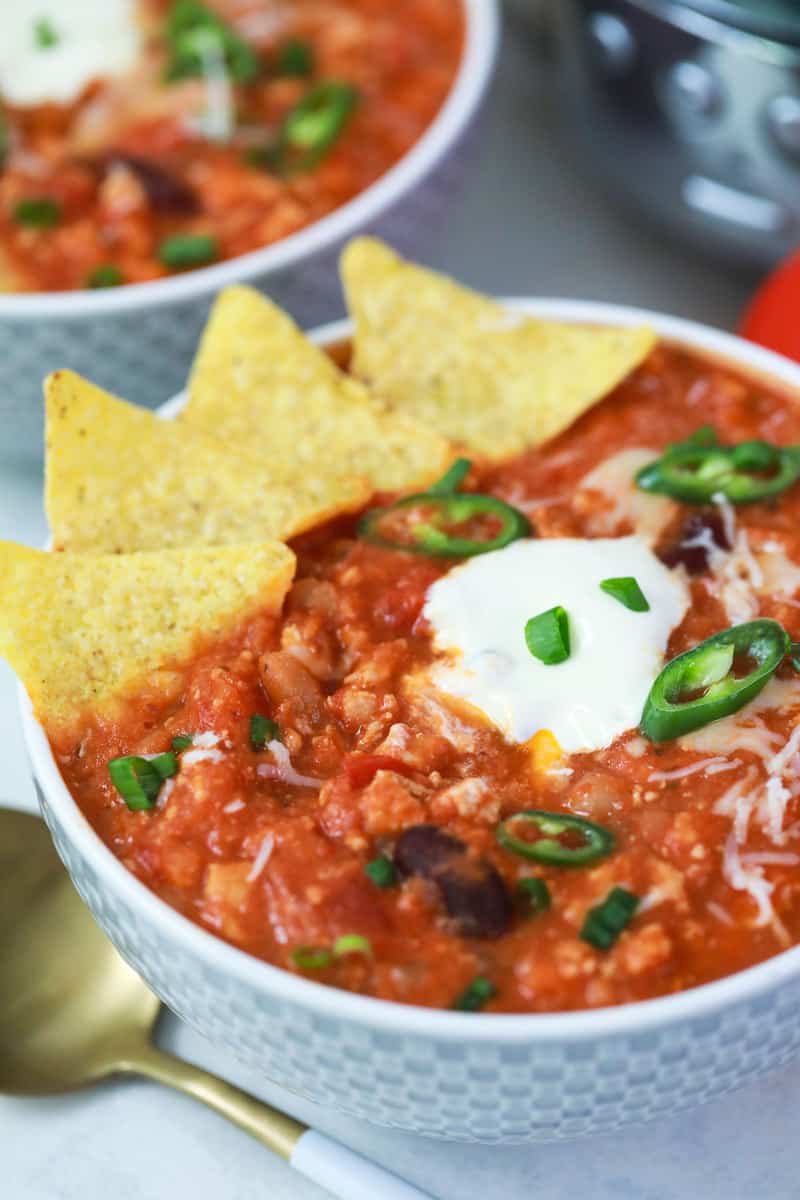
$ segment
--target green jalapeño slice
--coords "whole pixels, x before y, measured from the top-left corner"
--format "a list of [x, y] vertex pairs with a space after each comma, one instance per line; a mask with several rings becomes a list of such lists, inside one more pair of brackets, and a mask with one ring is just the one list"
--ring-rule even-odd
[[636, 477], [637, 486], [642, 490], [664, 494], [689, 504], [706, 504], [720, 495], [733, 504], [751, 503], [771, 498], [783, 492], [800, 478], [800, 447], [777, 447], [763, 441], [753, 440], [729, 446], [720, 445], [712, 428], [706, 427], [684, 442], [670, 445], [661, 457], [640, 470]]
[[588, 865], [608, 856], [615, 847], [615, 836], [605, 827], [572, 814], [531, 809], [521, 811], [502, 821], [496, 830], [496, 839], [503, 848], [521, 857], [549, 865], [576, 867]]
[[758, 619], [732, 628], [711, 637], [667, 663], [655, 681], [645, 704], [640, 724], [640, 732], [654, 743], [676, 738], [740, 710], [763, 689], [791, 647], [790, 639], [780, 624], [769, 619]]
[[531, 526], [525, 515], [495, 496], [473, 493], [459, 493], [457, 489], [471, 468], [470, 460], [459, 458], [442, 478], [425, 492], [407, 496], [387, 507], [366, 513], [359, 525], [359, 536], [373, 544], [392, 549], [438, 557], [471, 557], [502, 548], [514, 541], [532, 534]]

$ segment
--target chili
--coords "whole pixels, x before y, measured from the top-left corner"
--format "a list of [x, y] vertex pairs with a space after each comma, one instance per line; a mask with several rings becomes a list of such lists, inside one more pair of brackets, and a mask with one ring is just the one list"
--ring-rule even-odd
[[691, 504], [706, 504], [719, 494], [734, 504], [752, 503], [780, 494], [800, 479], [800, 447], [776, 447], [764, 441], [752, 440], [729, 446], [720, 445], [713, 432], [705, 428], [684, 442], [670, 445], [660, 458], [642, 468], [636, 476], [636, 483], [642, 490], [664, 494]]

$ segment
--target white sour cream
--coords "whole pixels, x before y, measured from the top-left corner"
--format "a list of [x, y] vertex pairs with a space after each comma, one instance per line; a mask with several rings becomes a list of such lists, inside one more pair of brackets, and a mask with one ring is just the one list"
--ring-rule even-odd
[[[14, 105], [31, 106], [50, 101], [65, 103], [74, 100], [85, 86], [95, 78], [123, 73], [135, 65], [140, 49], [140, 33], [136, 23], [135, 0], [4, 0], [0, 5], [0, 96]], [[37, 40], [37, 25], [53, 31], [54, 44], [43, 48]]]
[[[566, 753], [603, 748], [638, 723], [647, 694], [663, 663], [668, 637], [688, 609], [689, 593], [681, 576], [667, 569], [639, 536], [612, 539], [520, 539], [504, 549], [476, 557], [454, 569], [429, 588], [424, 613], [434, 632], [434, 646], [443, 659], [432, 668], [431, 679], [436, 688], [481, 710], [509, 741], [524, 742], [540, 730], [550, 730]], [[530, 655], [523, 633], [528, 619], [557, 605], [565, 607], [570, 620], [571, 656], [563, 663], [549, 667]], [[649, 612], [635, 613], [599, 588], [602, 580], [633, 575], [651, 606]]]

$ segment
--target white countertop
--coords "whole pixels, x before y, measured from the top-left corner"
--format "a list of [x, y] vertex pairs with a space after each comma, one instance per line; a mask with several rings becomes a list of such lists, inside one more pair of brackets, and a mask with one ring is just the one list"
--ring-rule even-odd
[[[557, 145], [547, 102], [548, 84], [516, 28], [507, 40], [483, 132], [483, 148], [460, 207], [454, 211], [433, 261], [468, 282], [497, 293], [562, 295], [639, 304], [731, 327], [746, 297], [749, 285], [657, 235], [638, 227], [592, 190]], [[576, 1200], [750, 1200], [751, 1196], [785, 1200], [798, 1196], [795, 1135], [800, 1107], [800, 1064], [696, 1112], [618, 1135], [574, 1143], [499, 1148], [444, 1144], [382, 1130], [308, 1105], [261, 1081], [168, 1015], [159, 1027], [159, 1042], [274, 1102], [396, 1171], [441, 1200]], [[247, 1136], [189, 1100], [147, 1083], [113, 1083], [76, 1096], [45, 1101], [0, 1099], [0, 1198], [13, 1200], [323, 1200], [323, 1192], [300, 1179]], [[40, 500], [41, 480], [27, 467], [16, 468], [5, 459], [0, 465], [0, 536], [41, 545], [45, 532]], [[32, 793], [20, 742], [10, 673], [0, 665], [0, 727], [5, 735], [0, 803], [32, 807]]]

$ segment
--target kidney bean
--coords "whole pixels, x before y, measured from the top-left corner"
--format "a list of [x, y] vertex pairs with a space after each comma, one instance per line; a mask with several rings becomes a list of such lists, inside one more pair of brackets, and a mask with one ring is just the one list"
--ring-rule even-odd
[[406, 829], [395, 844], [394, 864], [402, 875], [414, 875], [431, 880], [438, 889], [447, 912], [463, 936], [494, 938], [505, 932], [511, 923], [513, 906], [504, 881], [494, 866], [486, 860], [470, 858], [466, 844], [431, 825], [419, 825]]
[[200, 207], [199, 199], [193, 190], [182, 180], [150, 160], [136, 155], [114, 154], [106, 161], [106, 166], [122, 165], [133, 173], [142, 187], [151, 208], [156, 212], [190, 214], [197, 212]]
[[661, 560], [669, 567], [683, 565], [690, 575], [700, 574], [709, 569], [710, 555], [709, 542], [720, 549], [727, 550], [731, 548], [721, 517], [715, 510], [704, 509], [689, 514], [683, 523], [678, 540], [660, 554]]

